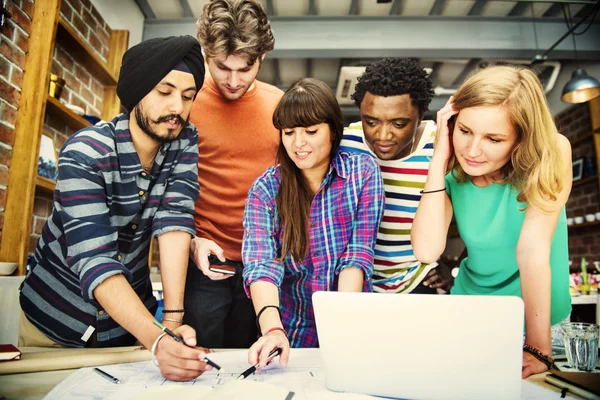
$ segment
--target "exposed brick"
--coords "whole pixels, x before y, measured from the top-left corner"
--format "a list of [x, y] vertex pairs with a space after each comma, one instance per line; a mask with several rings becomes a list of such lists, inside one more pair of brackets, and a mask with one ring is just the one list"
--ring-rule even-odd
[[[8, 149], [2, 146], [0, 146], [0, 164], [5, 165], [10, 168], [11, 163], [12, 151], [11, 149]], [[4, 203], [0, 203], [1, 204], [6, 204]]]
[[47, 199], [39, 196], [35, 196], [34, 200], [33, 215], [39, 217], [43, 218], [47, 218], [50, 214], [51, 208], [51, 202]]
[[22, 69], [24, 69], [25, 63], [25, 53], [17, 47], [10, 43], [6, 41], [2, 41], [0, 44], [0, 54], [2, 55], [12, 62], [17, 65]]
[[68, 138], [68, 136], [63, 134], [58, 134], [55, 136], [55, 140], [54, 142], [58, 149], [61, 149]]
[[7, 186], [8, 184], [8, 177], [9, 171], [7, 167], [1, 166], [0, 167], [0, 185]]
[[53, 60], [51, 69], [51, 73], [52, 73], [56, 75], [61, 76], [64, 74], [64, 70], [62, 66], [57, 60]]
[[22, 0], [21, 7], [23, 11], [29, 18], [31, 20], [33, 16], [33, 9], [34, 7], [33, 0]]
[[12, 105], [4, 101], [0, 101], [0, 121], [4, 121], [10, 125], [14, 126], [16, 122], [17, 114], [17, 108]]
[[65, 71], [63, 76], [63, 80], [64, 78], [67, 86], [71, 88], [74, 92], [79, 92], [81, 89], [81, 83], [72, 73]]
[[100, 30], [96, 31], [96, 34], [105, 47], [110, 47], [110, 35], [103, 29], [98, 29]]
[[6, 196], [7, 194], [6, 189], [0, 189], [0, 204], [6, 204]]
[[102, 44], [98, 38], [95, 33], [90, 33], [89, 42], [91, 47], [99, 54], [101, 54], [102, 48]]
[[104, 86], [97, 81], [98, 80], [92, 78], [91, 89], [92, 91], [96, 96], [103, 97], [104, 93]]
[[83, 8], [88, 10], [92, 8], [92, 5], [90, 1], [88, 0], [79, 0], [83, 7]]
[[98, 22], [92, 15], [88, 10], [83, 10], [82, 14], [81, 15], [82, 20], [89, 26], [90, 30], [90, 32], [96, 32], [100, 29], [100, 25]]
[[28, 48], [29, 36], [19, 30], [17, 30], [16, 35], [16, 39], [15, 43], [22, 51], [26, 53], [28, 52]]
[[86, 101], [92, 105], [94, 104], [94, 96], [92, 93], [92, 92], [85, 88], [81, 88], [80, 94]]
[[28, 249], [28, 253], [34, 253], [39, 239], [40, 235], [32, 234], [29, 239]]
[[70, 103], [74, 105], [78, 106], [84, 109], [84, 111], [87, 107], [86, 103], [84, 102], [82, 98], [77, 95], [76, 93], [72, 92], [70, 100]]
[[88, 34], [88, 27], [81, 18], [77, 14], [73, 14], [72, 21], [73, 24], [75, 28], [81, 35], [84, 39], [87, 38]]
[[100, 14], [94, 6], [93, 5], [90, 7], [90, 11], [92, 15], [99, 23], [99, 25], [103, 25], [104, 21], [104, 20]]
[[82, 82], [84, 86], [90, 87], [91, 79], [91, 75], [84, 69], [80, 66], [76, 64], [75, 72], [75, 76]]
[[68, 1], [63, 1], [61, 2], [61, 6], [60, 11], [64, 19], [70, 22], [73, 14], [73, 10]]
[[0, 79], [0, 98], [2, 98], [8, 102], [13, 105], [18, 106], [20, 102], [20, 92], [19, 90], [2, 79]]
[[57, 50], [56, 50], [54, 59], [57, 60], [66, 71], [73, 71], [74, 66], [74, 62], [72, 57], [62, 48], [57, 46]]
[[8, 20], [1, 29], [0, 33], [8, 38], [8, 40], [12, 41], [14, 36], [15, 29], [15, 25], [12, 21]]
[[0, 76], [7, 78], [8, 78], [10, 70], [10, 65], [11, 65], [8, 61], [8, 60], [3, 57], [0, 57]]
[[12, 68], [11, 77], [11, 83], [20, 88], [22, 88], [23, 84], [23, 72], [19, 69], [15, 67]]
[[104, 60], [108, 60], [109, 51], [108, 48], [103, 46], [101, 50], [101, 56]]
[[[0, 142], [2, 142], [10, 145], [13, 146], [14, 142], [14, 129], [2, 123], [0, 123]], [[4, 183], [0, 183], [0, 185], [2, 184]]]
[[75, 0], [62, 0], [62, 3], [66, 3], [65, 2], [69, 4], [73, 11], [75, 13], [79, 14], [81, 11], [81, 4], [79, 1]]
[[[22, 28], [22, 29], [28, 33], [32, 32], [31, 31], [31, 19], [19, 8], [13, 5], [13, 8], [8, 7], [11, 11], [11, 20], [15, 22], [15, 24]], [[7, 4], [11, 4], [10, 2]]]

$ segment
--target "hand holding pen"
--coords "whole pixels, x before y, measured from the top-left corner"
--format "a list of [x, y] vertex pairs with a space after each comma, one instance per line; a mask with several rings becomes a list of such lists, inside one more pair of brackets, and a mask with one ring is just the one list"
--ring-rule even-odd
[[[156, 339], [153, 346], [156, 361], [163, 377], [176, 381], [186, 381], [194, 379], [206, 371], [212, 370], [213, 366], [207, 361], [206, 355], [212, 351], [201, 347], [195, 347], [196, 341], [195, 330], [187, 325], [184, 325], [172, 331], [156, 321], [153, 324], [160, 328], [164, 333]], [[170, 336], [173, 340], [165, 337]]]
[[248, 354], [248, 361], [250, 365], [257, 366], [257, 369], [264, 367], [271, 358], [273, 352], [279, 350], [279, 363], [281, 367], [285, 368], [288, 362], [290, 350], [290, 345], [287, 336], [283, 330], [274, 330], [264, 334], [250, 347]]
[[[260, 366], [260, 364], [256, 364], [249, 368], [238, 376], [237, 380], [245, 379], [249, 376], [256, 372], [256, 371]], [[272, 351], [271, 352], [267, 358], [266, 364], [264, 365], [268, 365], [275, 357], [280, 355], [282, 353], [282, 349], [281, 348], [277, 348]]]

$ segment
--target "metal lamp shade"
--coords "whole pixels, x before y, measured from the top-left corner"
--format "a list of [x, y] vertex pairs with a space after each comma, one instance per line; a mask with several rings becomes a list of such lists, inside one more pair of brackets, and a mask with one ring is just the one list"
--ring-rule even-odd
[[576, 69], [572, 74], [571, 80], [564, 86], [561, 98], [563, 102], [575, 104], [586, 102], [600, 96], [600, 82], [586, 73], [584, 69]]

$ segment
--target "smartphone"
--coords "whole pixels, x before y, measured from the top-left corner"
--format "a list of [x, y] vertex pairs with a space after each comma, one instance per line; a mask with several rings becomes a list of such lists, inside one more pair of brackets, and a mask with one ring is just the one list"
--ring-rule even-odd
[[236, 273], [236, 267], [232, 266], [224, 265], [211, 265], [210, 267], [209, 265], [209, 270], [213, 272], [226, 274], [229, 275], [235, 275]]

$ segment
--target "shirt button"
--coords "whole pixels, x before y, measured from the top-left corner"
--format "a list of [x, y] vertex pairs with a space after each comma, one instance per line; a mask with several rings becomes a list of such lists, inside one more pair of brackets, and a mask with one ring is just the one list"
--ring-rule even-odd
[[145, 177], [146, 175], [147, 177], [147, 173], [145, 172], [141, 172], [141, 176]]
[[117, 259], [118, 259], [120, 262], [122, 258], [121, 255], [118, 255]]
[[100, 315], [104, 315], [105, 312], [102, 310], [101, 310], [97, 313]]
[[322, 279], [321, 278], [320, 275], [317, 275], [316, 278], [318, 280]]
[[146, 201], [146, 196], [143, 196], [142, 199], [144, 201]]
[[140, 191], [137, 193], [141, 196], [144, 195], [144, 191]]
[[133, 223], [132, 228], [134, 231], [137, 227], [137, 225], [135, 224], [134, 225]]

